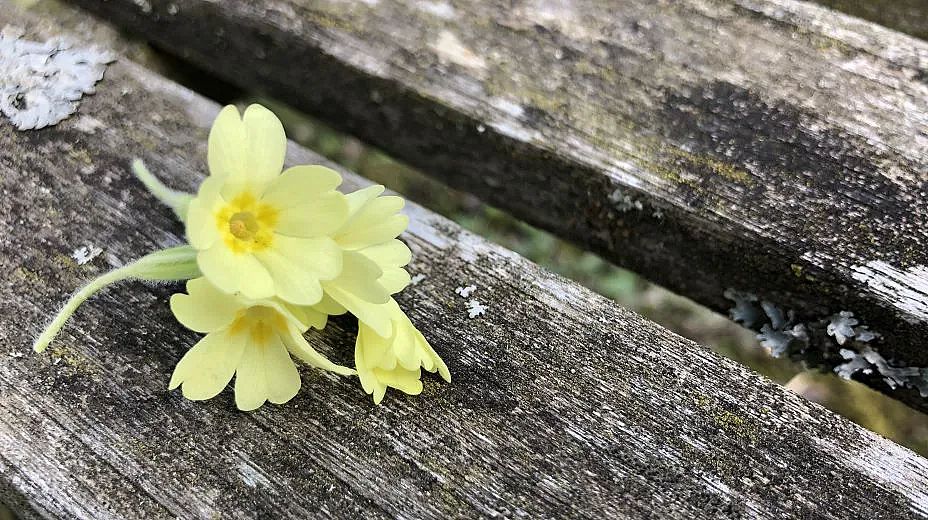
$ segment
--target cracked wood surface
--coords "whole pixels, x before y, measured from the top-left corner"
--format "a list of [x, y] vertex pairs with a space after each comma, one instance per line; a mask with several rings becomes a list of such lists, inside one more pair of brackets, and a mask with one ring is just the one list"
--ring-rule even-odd
[[[896, 366], [928, 368], [928, 246], [928, 43], [810, 4], [788, 0], [585, 0], [447, 1], [231, 0], [220, 3], [204, 0], [74, 0], [233, 83], [267, 92], [317, 115], [464, 190], [596, 252], [668, 288], [724, 313], [733, 305], [723, 297], [726, 289], [748, 292], [794, 313], [811, 331], [811, 347], [795, 356], [827, 368], [844, 361], [825, 327], [828, 317], [848, 310], [883, 338], [870, 345]], [[890, 389], [878, 373], [857, 378], [926, 412], [928, 401], [911, 388]]]
[[[380, 407], [373, 406], [356, 381], [302, 368], [303, 389], [289, 404], [237, 413], [229, 391], [208, 402], [193, 403], [165, 389], [172, 368], [198, 336], [182, 328], [170, 315], [166, 298], [178, 287], [131, 284], [112, 288], [84, 305], [44, 356], [30, 353], [31, 340], [65, 297], [85, 280], [117, 264], [182, 240], [182, 227], [127, 173], [130, 160], [137, 155], [174, 187], [192, 190], [204, 173], [207, 129], [218, 106], [120, 57], [73, 117], [48, 130], [21, 132], [0, 120], [0, 326], [0, 499], [26, 518], [346, 518], [565, 517], [670, 518], [918, 518], [928, 514], [928, 461], [789, 392], [732, 361], [724, 359], [415, 205], [409, 205], [410, 229], [403, 237], [415, 253], [411, 272], [425, 277], [398, 298], [453, 371], [452, 385], [428, 377], [423, 395], [412, 399], [391, 392]], [[24, 26], [27, 37], [40, 40], [70, 28], [71, 34], [109, 36], [96, 25], [70, 12], [46, 13], [42, 22], [19, 12], [6, 0], [0, 0], [0, 23]], [[309, 340], [335, 361], [350, 363], [354, 341], [350, 321], [336, 320]], [[473, 320], [454, 287], [471, 284], [489, 311]], [[91, 245], [104, 249], [93, 261], [79, 266], [69, 257], [76, 248]], [[293, 145], [288, 162], [319, 162], [319, 156]], [[349, 188], [368, 182], [343, 170]]]

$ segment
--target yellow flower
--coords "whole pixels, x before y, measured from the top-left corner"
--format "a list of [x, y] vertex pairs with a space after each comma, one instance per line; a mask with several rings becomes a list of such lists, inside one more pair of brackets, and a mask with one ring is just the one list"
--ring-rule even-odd
[[411, 395], [416, 395], [422, 392], [421, 367], [431, 372], [437, 371], [445, 381], [451, 382], [450, 373], [446, 365], [432, 348], [424, 337], [413, 325], [394, 300], [390, 299], [383, 307], [382, 312], [389, 316], [392, 323], [392, 334], [386, 338], [382, 337], [372, 328], [361, 322], [355, 348], [355, 363], [362, 386], [366, 393], [373, 394], [374, 403], [379, 405], [388, 387], [392, 387]]
[[390, 295], [400, 291], [409, 283], [409, 275], [403, 268], [410, 260], [411, 254], [407, 246], [395, 238], [408, 226], [408, 217], [399, 213], [405, 203], [402, 198], [395, 196], [380, 196], [384, 190], [384, 186], [374, 185], [347, 195], [349, 210], [347, 220], [333, 235], [334, 240], [343, 251], [343, 271], [337, 278], [321, 283], [329, 304], [338, 309], [346, 309], [356, 316], [361, 322], [374, 329], [383, 337], [390, 337], [392, 333], [391, 315], [384, 310]]
[[330, 235], [343, 227], [349, 213], [349, 203], [345, 196], [336, 190], [343, 180], [337, 172], [321, 166], [295, 166], [281, 173], [286, 147], [286, 138], [280, 122], [270, 111], [259, 105], [250, 105], [241, 118], [235, 106], [228, 106], [220, 112], [210, 132], [208, 147], [209, 175], [187, 207], [186, 233], [190, 244], [198, 251], [197, 264], [206, 278], [224, 292], [239, 293], [250, 299], [278, 297], [296, 305], [312, 305], [319, 302], [323, 294], [320, 282], [336, 278], [342, 270], [342, 250]]
[[292, 305], [277, 299], [252, 300], [222, 292], [202, 277], [188, 281], [186, 294], [176, 294], [171, 297], [170, 307], [177, 319], [187, 328], [206, 334], [180, 361], [174, 371], [168, 388], [172, 390], [182, 385], [183, 396], [192, 400], [205, 400], [213, 397], [223, 390], [235, 374], [235, 402], [240, 410], [255, 410], [267, 401], [277, 404], [285, 403], [295, 396], [302, 383], [291, 354], [311, 365], [343, 375], [355, 374], [355, 370], [334, 364], [312, 348], [301, 335], [311, 326], [322, 328], [325, 323], [325, 315], [309, 307]]

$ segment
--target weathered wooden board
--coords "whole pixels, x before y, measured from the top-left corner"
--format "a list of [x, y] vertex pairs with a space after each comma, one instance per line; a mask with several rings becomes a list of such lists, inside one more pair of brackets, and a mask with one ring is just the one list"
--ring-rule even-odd
[[[844, 362], [839, 348], [865, 349], [865, 345], [839, 345], [826, 333], [830, 317], [846, 310], [883, 338], [868, 344], [896, 366], [922, 370], [915, 379], [928, 395], [928, 246], [928, 43], [810, 4], [788, 0], [477, 1], [415, 0], [342, 1], [336, 0], [234, 0], [218, 3], [205, 0], [75, 0], [230, 81], [266, 91], [307, 110], [524, 219], [592, 249], [681, 294], [724, 312], [734, 304], [724, 296], [727, 289], [749, 293], [797, 314], [791, 326], [802, 322], [812, 339], [792, 343], [795, 356], [829, 367]], [[911, 387], [891, 392], [920, 410], [928, 410], [928, 401]], [[891, 391], [877, 370], [871, 375], [855, 374], [881, 390]]]
[[811, 0], [816, 3], [836, 9], [857, 17], [863, 18], [893, 29], [915, 36], [924, 40], [928, 40], [928, 0]]
[[[182, 240], [182, 228], [127, 173], [129, 161], [137, 155], [177, 188], [192, 189], [204, 173], [207, 126], [219, 107], [123, 59], [110, 66], [95, 95], [85, 98], [76, 116], [43, 131], [19, 132], [0, 119], [0, 359], [0, 497], [25, 517], [110, 519], [121, 518], [489, 517], [834, 518], [918, 518], [928, 514], [928, 461], [774, 385], [732, 361], [720, 357], [415, 205], [408, 208], [412, 226], [404, 238], [414, 251], [413, 274], [425, 276], [400, 299], [452, 369], [453, 384], [429, 380], [423, 395], [415, 399], [390, 394], [381, 407], [373, 406], [354, 381], [303, 370], [303, 391], [288, 405], [238, 413], [228, 392], [206, 403], [192, 403], [165, 389], [172, 367], [197, 337], [173, 321], [165, 301], [175, 287], [125, 286], [109, 290], [84, 306], [45, 356], [31, 354], [30, 343], [52, 311], [79, 283], [115, 264]], [[28, 38], [42, 40], [76, 24], [80, 35], [97, 33], [77, 16], [33, 22], [4, 0], [0, 2], [0, 27], [11, 22], [26, 28]], [[339, 320], [310, 340], [337, 361], [350, 362], [353, 340], [350, 322]], [[488, 313], [471, 320], [455, 286], [473, 283]], [[92, 262], [77, 266], [70, 255], [77, 247], [93, 245], [104, 249]], [[293, 146], [290, 162], [318, 162], [320, 157]], [[366, 182], [345, 171], [350, 188]]]

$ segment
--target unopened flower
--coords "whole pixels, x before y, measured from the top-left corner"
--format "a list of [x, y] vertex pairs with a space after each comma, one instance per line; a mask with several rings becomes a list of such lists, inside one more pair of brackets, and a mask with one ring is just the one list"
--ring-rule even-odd
[[389, 316], [392, 323], [392, 333], [387, 337], [381, 336], [372, 328], [362, 322], [359, 327], [355, 351], [355, 363], [362, 386], [366, 393], [373, 395], [374, 404], [380, 404], [388, 387], [393, 387], [407, 394], [416, 395], [422, 392], [421, 369], [438, 373], [447, 382], [451, 381], [450, 372], [445, 364], [393, 299], [383, 306], [382, 312]]
[[174, 294], [169, 305], [177, 319], [189, 329], [206, 334], [179, 362], [169, 384], [169, 389], [182, 388], [183, 395], [190, 400], [207, 400], [221, 392], [235, 375], [235, 402], [240, 410], [255, 410], [267, 401], [277, 404], [285, 403], [295, 396], [302, 383], [291, 354], [312, 366], [343, 375], [355, 374], [354, 370], [333, 363], [311, 347], [302, 335], [310, 326], [323, 327], [326, 315], [308, 307], [296, 306], [277, 299], [252, 300], [223, 292], [201, 277], [187, 282], [187, 294]]
[[233, 105], [221, 110], [210, 132], [208, 155], [210, 173], [187, 208], [186, 229], [189, 242], [198, 251], [197, 262], [204, 275], [221, 290], [230, 293], [239, 292], [251, 299], [278, 297], [293, 304], [312, 305], [320, 302], [323, 292], [319, 282], [336, 278], [342, 270], [342, 250], [330, 235], [343, 227], [349, 213], [349, 203], [344, 195], [334, 189], [343, 181], [338, 173], [322, 166], [295, 166], [281, 173], [286, 147], [286, 138], [280, 122], [270, 111], [259, 105], [250, 105], [241, 117]]

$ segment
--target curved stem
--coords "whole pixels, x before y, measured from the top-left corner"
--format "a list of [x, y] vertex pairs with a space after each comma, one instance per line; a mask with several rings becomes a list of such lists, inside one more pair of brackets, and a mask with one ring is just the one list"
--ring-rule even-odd
[[68, 319], [84, 301], [108, 285], [127, 279], [136, 279], [156, 281], [188, 280], [201, 275], [196, 262], [196, 250], [187, 245], [160, 250], [145, 256], [134, 262], [101, 275], [74, 293], [34, 343], [33, 348], [36, 352], [43, 352], [59, 332]]
[[100, 290], [113, 283], [132, 277], [131, 265], [106, 273], [95, 279], [74, 293], [34, 343], [33, 348], [35, 352], [43, 352], [61, 329], [67, 320], [83, 302]]
[[143, 184], [158, 200], [172, 209], [177, 216], [182, 222], [186, 222], [186, 217], [190, 201], [195, 197], [191, 194], [169, 188], [165, 185], [151, 173], [140, 159], [135, 159], [132, 163], [132, 170], [134, 174]]

